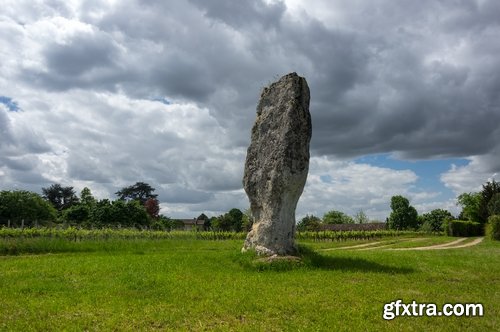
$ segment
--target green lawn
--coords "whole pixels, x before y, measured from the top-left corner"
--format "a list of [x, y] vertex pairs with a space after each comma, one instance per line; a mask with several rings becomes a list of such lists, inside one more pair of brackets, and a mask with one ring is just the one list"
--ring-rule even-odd
[[[21, 241], [25, 252], [38, 253], [0, 256], [0, 330], [28, 331], [67, 330], [71, 331], [94, 330], [176, 330], [319, 331], [370, 331], [374, 330], [411, 331], [492, 331], [500, 325], [500, 243], [486, 240], [474, 247], [434, 251], [343, 250], [321, 251], [315, 249], [366, 243], [362, 241], [351, 241], [327, 243], [301, 242], [308, 249], [301, 264], [276, 263], [272, 265], [254, 264], [252, 255], [240, 255], [241, 240], [217, 241], [186, 239], [84, 241], [74, 242], [62, 239], [38, 239], [12, 240], [0, 239], [0, 248], [13, 245], [12, 241]], [[414, 300], [423, 303], [483, 303], [485, 312], [484, 317], [399, 317], [387, 322], [382, 317], [384, 303], [398, 299], [408, 303]], [[452, 238], [442, 238], [437, 240], [422, 240], [421, 244], [435, 244]], [[52, 245], [50, 254], [38, 249]]]

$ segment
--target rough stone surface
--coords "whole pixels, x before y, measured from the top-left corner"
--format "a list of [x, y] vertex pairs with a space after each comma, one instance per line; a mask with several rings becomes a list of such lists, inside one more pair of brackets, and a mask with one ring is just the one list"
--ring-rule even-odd
[[252, 130], [251, 143], [248, 149], [243, 180], [244, 188], [249, 198], [252, 214], [254, 218], [253, 228], [248, 234], [244, 244], [243, 251], [252, 248], [256, 250], [258, 254], [267, 256], [295, 254], [295, 211], [297, 203], [306, 182], [309, 165], [309, 147], [312, 131], [309, 109], [310, 92], [306, 80], [294, 73], [284, 76], [278, 81], [263, 89], [257, 109], [257, 118]]

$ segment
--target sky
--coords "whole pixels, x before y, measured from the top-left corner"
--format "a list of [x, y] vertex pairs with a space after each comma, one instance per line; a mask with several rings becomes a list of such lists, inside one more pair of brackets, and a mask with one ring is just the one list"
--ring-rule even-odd
[[390, 213], [390, 197], [397, 194], [407, 197], [420, 214], [441, 207], [457, 215], [456, 195], [479, 190], [486, 181], [499, 178], [500, 164], [500, 2], [496, 0], [399, 0], [307, 0], [270, 1], [192, 0], [3, 0], [0, 23], [0, 190], [26, 189], [37, 192], [54, 183], [74, 187], [77, 192], [88, 186], [97, 198], [115, 198], [115, 191], [141, 180], [156, 188], [162, 213], [173, 218], [191, 218], [203, 213], [216, 216], [235, 207], [244, 210], [250, 205], [242, 187], [244, 162], [261, 90], [284, 74], [295, 72], [307, 79], [311, 92], [312, 133], [309, 177], [297, 207], [297, 218], [310, 214], [321, 216], [332, 208], [352, 215], [362, 209], [371, 219], [384, 220]]

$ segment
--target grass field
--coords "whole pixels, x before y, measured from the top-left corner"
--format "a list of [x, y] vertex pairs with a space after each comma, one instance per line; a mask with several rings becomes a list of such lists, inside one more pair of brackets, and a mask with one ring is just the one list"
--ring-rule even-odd
[[[17, 245], [18, 255], [0, 255], [0, 330], [29, 331], [66, 330], [72, 331], [93, 330], [176, 330], [311, 331], [373, 331], [377, 330], [408, 331], [493, 331], [500, 325], [500, 243], [485, 240], [474, 247], [435, 251], [393, 251], [375, 248], [371, 250], [320, 250], [362, 244], [368, 241], [318, 242], [301, 241], [304, 258], [301, 263], [276, 262], [272, 264], [256, 263], [252, 254], [240, 254], [241, 240], [214, 241], [190, 239], [122, 239], [73, 241], [55, 238], [4, 239], [0, 239], [0, 249]], [[399, 317], [387, 322], [382, 317], [384, 304], [399, 299], [408, 304], [413, 300], [422, 303], [483, 303], [485, 317]], [[441, 244], [454, 238], [425, 236], [410, 245], [407, 237], [381, 239], [396, 247], [405, 247]]]

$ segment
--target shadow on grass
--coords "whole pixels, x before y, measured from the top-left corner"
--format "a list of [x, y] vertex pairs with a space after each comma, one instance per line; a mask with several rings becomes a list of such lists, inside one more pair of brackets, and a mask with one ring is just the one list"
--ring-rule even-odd
[[267, 261], [258, 259], [259, 258], [254, 252], [250, 252], [240, 255], [239, 263], [246, 269], [261, 271], [287, 271], [299, 269], [315, 269], [349, 272], [367, 272], [393, 274], [406, 274], [413, 273], [414, 269], [408, 267], [404, 267], [384, 265], [375, 262], [360, 258], [351, 258], [330, 256], [319, 253], [306, 246], [299, 245], [298, 250], [298, 256], [301, 260], [288, 260], [284, 259]]

